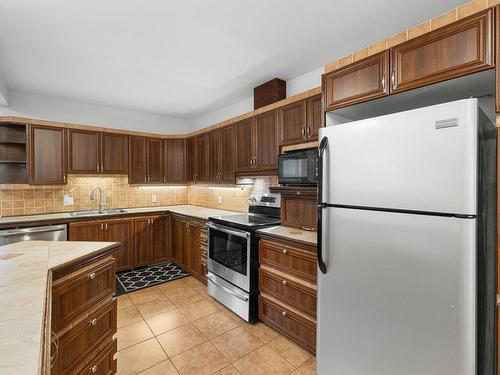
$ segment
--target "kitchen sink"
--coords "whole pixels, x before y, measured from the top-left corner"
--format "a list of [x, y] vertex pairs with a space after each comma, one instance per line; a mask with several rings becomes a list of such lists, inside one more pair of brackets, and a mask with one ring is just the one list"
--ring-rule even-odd
[[118, 209], [97, 210], [86, 210], [70, 212], [70, 215], [75, 217], [86, 216], [92, 216], [109, 215], [123, 213], [127, 212], [123, 209], [120, 209], [116, 208]]

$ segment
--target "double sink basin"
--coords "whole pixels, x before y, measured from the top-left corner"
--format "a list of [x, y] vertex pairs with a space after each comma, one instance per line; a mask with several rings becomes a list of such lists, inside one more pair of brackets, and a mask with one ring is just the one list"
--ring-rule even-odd
[[115, 208], [117, 209], [96, 210], [90, 210], [74, 211], [69, 213], [70, 215], [74, 217], [89, 216], [112, 215], [121, 213], [125, 213], [126, 211], [127, 210], [123, 209]]

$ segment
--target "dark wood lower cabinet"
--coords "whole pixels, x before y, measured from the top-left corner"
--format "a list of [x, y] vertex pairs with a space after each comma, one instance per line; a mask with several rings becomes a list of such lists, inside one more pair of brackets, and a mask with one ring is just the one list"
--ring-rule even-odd
[[316, 348], [316, 309], [317, 301], [315, 245], [307, 245], [289, 240], [273, 238], [263, 235], [259, 242], [259, 261], [260, 265], [259, 274], [259, 319], [276, 329], [305, 348], [314, 353]]
[[115, 291], [115, 255], [119, 245], [106, 249], [101, 253], [88, 258], [79, 259], [75, 262], [53, 272], [51, 318], [50, 333], [51, 337], [50, 356], [50, 370], [43, 372], [54, 375], [79, 374], [102, 374], [108, 375], [115, 374], [117, 369], [114, 357], [117, 350], [116, 341], [113, 337], [117, 331], [117, 302], [112, 298]]
[[134, 224], [132, 219], [118, 219], [116, 220], [111, 220], [104, 223], [104, 227], [105, 235], [104, 234], [105, 241], [122, 243], [120, 250], [117, 254], [117, 271], [129, 269], [134, 267], [135, 260], [134, 257], [134, 250], [135, 246], [134, 241]]
[[150, 251], [152, 239], [151, 222], [151, 217], [142, 217], [134, 220], [135, 232], [135, 266], [138, 267], [147, 266], [150, 262]]
[[281, 224], [285, 226], [296, 227], [304, 230], [313, 231], [317, 230], [317, 187], [272, 187], [271, 192], [281, 193]]

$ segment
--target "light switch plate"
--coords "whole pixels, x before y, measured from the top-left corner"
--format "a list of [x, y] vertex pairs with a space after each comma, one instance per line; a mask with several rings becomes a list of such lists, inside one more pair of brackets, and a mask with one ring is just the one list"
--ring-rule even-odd
[[156, 194], [152, 194], [152, 198], [151, 199], [152, 203], [157, 203], [158, 199], [157, 200], [157, 196]]
[[73, 197], [68, 195], [64, 195], [63, 198], [63, 205], [67, 206], [71, 206], [74, 205], [74, 201]]

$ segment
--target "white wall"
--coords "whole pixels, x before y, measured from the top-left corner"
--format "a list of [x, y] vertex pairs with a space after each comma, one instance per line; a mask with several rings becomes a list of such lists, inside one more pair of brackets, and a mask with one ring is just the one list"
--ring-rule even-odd
[[1, 71], [0, 74], [0, 106], [4, 106], [8, 104], [8, 87], [3, 77]]
[[0, 105], [0, 115], [8, 115], [89, 125], [121, 129], [167, 134], [187, 133], [192, 131], [190, 122], [184, 119], [112, 107], [93, 104], [72, 100], [52, 97], [16, 91], [8, 91], [8, 105]]
[[[248, 112], [253, 111], [253, 95], [249, 97], [221, 109], [198, 116], [190, 120], [194, 130], [200, 129]], [[287, 81], [287, 97], [321, 86], [321, 76], [324, 71], [324, 67], [322, 66]]]

